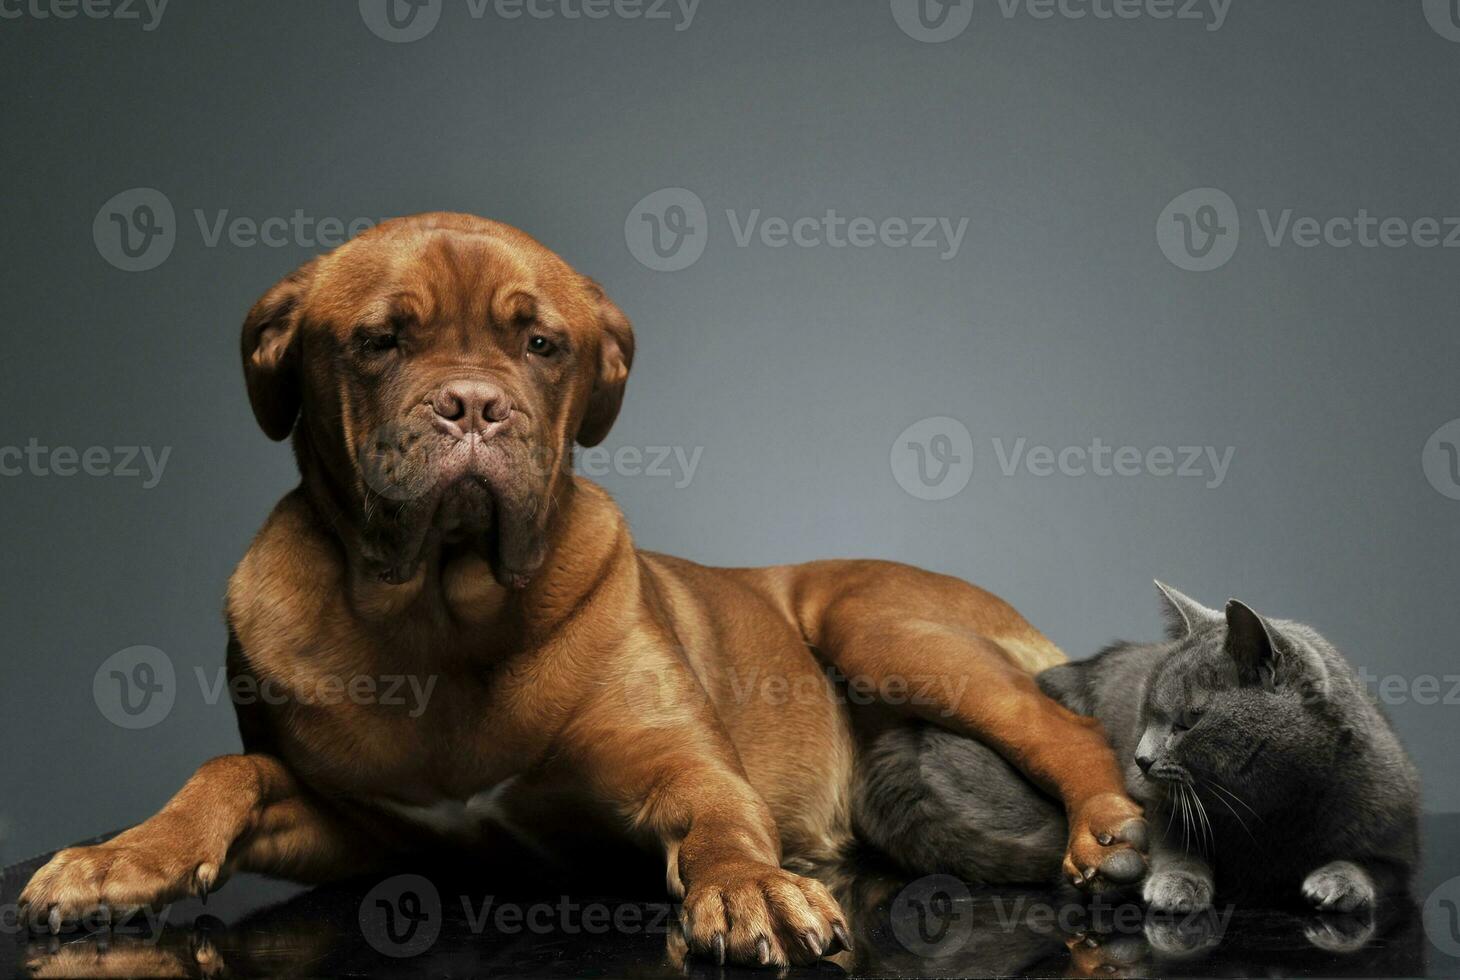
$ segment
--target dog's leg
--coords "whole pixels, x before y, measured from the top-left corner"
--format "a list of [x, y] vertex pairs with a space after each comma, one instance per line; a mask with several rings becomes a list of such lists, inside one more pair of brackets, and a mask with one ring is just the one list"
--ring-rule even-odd
[[885, 612], [875, 621], [859, 615], [856, 625], [831, 623], [824, 654], [842, 672], [880, 690], [901, 690], [913, 675], [931, 675], [940, 680], [930, 691], [943, 693], [916, 703], [911, 698], [902, 706], [922, 718], [974, 738], [996, 750], [1035, 783], [1064, 802], [1070, 831], [1062, 871], [1076, 887], [1085, 887], [1099, 875], [1117, 883], [1138, 879], [1146, 866], [1137, 853], [1146, 847], [1146, 827], [1139, 807], [1127, 797], [1119, 767], [1098, 721], [1075, 714], [1041, 693], [1031, 675], [1013, 663], [993, 642], [978, 636], [928, 630], [905, 620], [891, 621]]
[[158, 814], [105, 843], [60, 851], [35, 874], [20, 896], [24, 918], [58, 932], [62, 923], [105, 910], [117, 915], [142, 907], [157, 907], [187, 895], [205, 895], [235, 871], [256, 871], [306, 880], [325, 879], [354, 866], [350, 836], [309, 801], [282, 762], [270, 755], [253, 754], [218, 757], [204, 764]]
[[1000, 641], [1006, 636], [1024, 652], [1041, 646], [1055, 656], [1059, 652], [1003, 602], [953, 579], [882, 563], [808, 565], [810, 577], [799, 583], [804, 598], [798, 611], [805, 633], [821, 657], [855, 683], [884, 692], [884, 701], [913, 715], [984, 742], [1065, 805], [1070, 829], [1062, 873], [1079, 888], [1103, 880], [1122, 883], [1139, 879], [1145, 868], [1146, 827], [1139, 808], [1126, 794], [1121, 771], [1099, 723], [1070, 711], [1041, 692], [1032, 675]]
[[781, 868], [779, 835], [768, 805], [748, 782], [734, 747], [700, 687], [683, 664], [667, 653], [656, 659], [647, 653], [636, 658], [641, 663], [653, 663], [660, 696], [652, 707], [640, 706], [626, 714], [624, 699], [612, 694], [581, 708], [563, 742], [599, 796], [617, 805], [633, 835], [659, 844], [666, 854], [669, 891], [682, 899], [681, 924], [692, 954], [754, 967], [810, 963], [852, 945], [843, 912], [822, 883]]

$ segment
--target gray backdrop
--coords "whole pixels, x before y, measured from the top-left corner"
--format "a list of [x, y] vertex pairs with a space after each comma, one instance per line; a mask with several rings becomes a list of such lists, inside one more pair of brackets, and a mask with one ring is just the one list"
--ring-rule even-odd
[[[1046, 6], [993, 0], [946, 8], [910, 0], [715, 0], [659, 7], [558, 1], [439, 0], [390, 26], [383, 2], [177, 2], [137, 20], [6, 0], [0, 25], [3, 126], [0, 268], [8, 320], [0, 363], [0, 497], [5, 529], [0, 618], [5, 643], [3, 857], [9, 859], [149, 815], [205, 757], [237, 748], [231, 708], [213, 689], [226, 641], [220, 613], [225, 580], [270, 506], [295, 480], [290, 454], [253, 427], [238, 368], [237, 327], [253, 299], [350, 221], [435, 209], [471, 210], [523, 226], [604, 284], [636, 322], [641, 351], [612, 447], [639, 451], [589, 462], [626, 510], [641, 545], [725, 565], [856, 555], [899, 559], [964, 576], [1007, 597], [1073, 655], [1158, 632], [1153, 576], [1216, 605], [1236, 593], [1263, 611], [1312, 621], [1369, 671], [1426, 775], [1429, 810], [1457, 810], [1456, 574], [1460, 524], [1456, 332], [1460, 31], [1445, 0], [1191, 3], [1154, 1]], [[168, 710], [119, 716], [108, 657], [138, 645], [160, 649], [175, 672]], [[171, 452], [155, 482], [120, 446]], [[255, 242], [236, 220], [288, 219]], [[1095, 441], [1132, 452], [1091, 457]]]

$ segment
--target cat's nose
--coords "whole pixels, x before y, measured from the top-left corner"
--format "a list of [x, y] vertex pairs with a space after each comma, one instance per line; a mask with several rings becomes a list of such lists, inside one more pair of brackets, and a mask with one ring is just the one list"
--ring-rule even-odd
[[1155, 725], [1148, 725], [1134, 750], [1134, 757], [1137, 764], [1143, 774], [1147, 774], [1155, 762], [1164, 740], [1160, 731]]

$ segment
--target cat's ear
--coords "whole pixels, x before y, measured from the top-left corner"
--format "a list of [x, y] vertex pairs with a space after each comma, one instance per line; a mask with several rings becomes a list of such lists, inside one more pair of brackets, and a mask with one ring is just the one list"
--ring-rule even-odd
[[1273, 635], [1266, 621], [1248, 606], [1233, 598], [1227, 603], [1225, 612], [1227, 625], [1226, 651], [1238, 666], [1239, 674], [1244, 683], [1260, 683], [1269, 688], [1275, 687], [1277, 656]]
[[1204, 624], [1220, 622], [1222, 618], [1220, 613], [1204, 606], [1158, 580], [1155, 584], [1162, 598], [1168, 637], [1174, 640], [1184, 639], [1199, 626]]

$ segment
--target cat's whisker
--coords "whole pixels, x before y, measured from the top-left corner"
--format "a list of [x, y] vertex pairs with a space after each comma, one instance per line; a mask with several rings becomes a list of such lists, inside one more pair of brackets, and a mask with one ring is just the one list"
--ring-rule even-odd
[[1205, 846], [1204, 829], [1201, 823], [1194, 788], [1188, 783], [1186, 789], [1189, 810], [1191, 814], [1193, 846], [1197, 851], [1203, 851]]
[[1192, 821], [1190, 805], [1187, 798], [1188, 788], [1184, 783], [1177, 783], [1182, 809], [1183, 852], [1189, 853], [1191, 849], [1190, 833]]
[[1198, 809], [1198, 813], [1201, 818], [1207, 842], [1206, 853], [1209, 858], [1214, 859], [1215, 855], [1215, 834], [1204, 804], [1198, 792], [1193, 787], [1192, 797]]
[[1217, 843], [1215, 831], [1211, 824], [1210, 817], [1206, 814], [1204, 804], [1203, 806], [1203, 820], [1207, 824], [1208, 844], [1208, 856], [1214, 862], [1216, 858]]
[[1184, 783], [1185, 791], [1188, 801], [1188, 809], [1191, 819], [1193, 848], [1199, 851], [1204, 849], [1204, 831], [1200, 822], [1195, 800], [1195, 793], [1190, 783]]
[[1182, 830], [1183, 846], [1183, 850], [1185, 850], [1185, 825], [1184, 796], [1178, 783], [1174, 791], [1176, 803], [1182, 818], [1180, 824]]
[[1225, 806], [1232, 814], [1244, 831], [1254, 843], [1257, 843], [1257, 839], [1243, 819], [1240, 813], [1226, 800], [1220, 796], [1214, 796], [1214, 800]]
[[1184, 852], [1189, 849], [1187, 839], [1187, 814], [1184, 789], [1180, 784], [1177, 784], [1177, 796], [1178, 802], [1181, 808], [1181, 826]]
[[1210, 780], [1209, 783], [1213, 788], [1223, 793], [1234, 801], [1246, 808], [1259, 822], [1263, 822], [1262, 816], [1236, 794], [1229, 789], [1222, 786], [1214, 780]]

